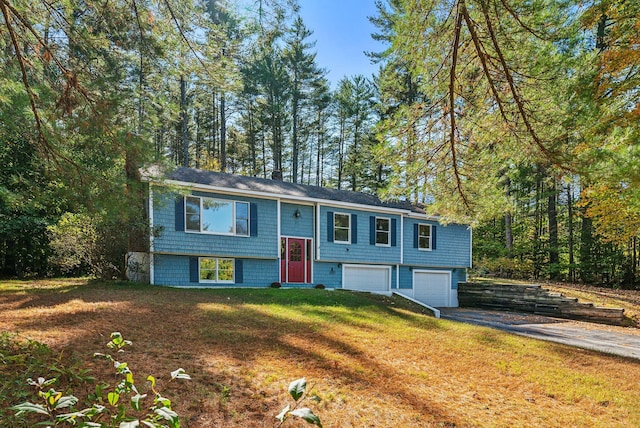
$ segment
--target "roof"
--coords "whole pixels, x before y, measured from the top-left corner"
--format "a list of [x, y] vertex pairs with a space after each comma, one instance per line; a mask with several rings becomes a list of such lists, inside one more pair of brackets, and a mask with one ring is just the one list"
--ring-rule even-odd
[[157, 165], [142, 171], [143, 178], [152, 181], [170, 180], [180, 182], [197, 184], [232, 190], [259, 192], [274, 195], [288, 196], [294, 198], [307, 198], [317, 200], [332, 201], [410, 211], [419, 214], [425, 214], [424, 208], [412, 204], [406, 201], [383, 201], [374, 195], [358, 192], [286, 182], [277, 180], [252, 177], [181, 167], [164, 174]]

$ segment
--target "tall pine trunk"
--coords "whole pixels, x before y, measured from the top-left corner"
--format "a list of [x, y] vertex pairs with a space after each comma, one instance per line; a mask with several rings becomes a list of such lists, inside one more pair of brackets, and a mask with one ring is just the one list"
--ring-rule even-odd
[[549, 232], [549, 275], [550, 279], [555, 280], [559, 277], [559, 258], [558, 235], [558, 228], [556, 203], [557, 193], [557, 185], [554, 177], [553, 182], [549, 190], [547, 205], [547, 212]]
[[567, 222], [568, 232], [568, 241], [569, 263], [569, 278], [570, 282], [575, 282], [576, 278], [575, 265], [574, 246], [573, 225], [573, 217], [574, 213], [573, 206], [573, 200], [571, 184], [567, 184], [567, 200], [568, 218]]
[[189, 164], [189, 152], [188, 129], [187, 117], [186, 96], [186, 82], [183, 74], [180, 77], [180, 104], [181, 110], [182, 140], [183, 154], [182, 165], [188, 168]]
[[[513, 243], [512, 222], [512, 218], [511, 213], [507, 211], [504, 218], [505, 224], [505, 244], [507, 251], [507, 257], [512, 259], [513, 255]], [[506, 196], [509, 201], [511, 197], [511, 180], [507, 177], [505, 184], [506, 190]]]
[[222, 91], [220, 95], [220, 167], [222, 172], [226, 172], [227, 166], [226, 140], [226, 108], [225, 93]]

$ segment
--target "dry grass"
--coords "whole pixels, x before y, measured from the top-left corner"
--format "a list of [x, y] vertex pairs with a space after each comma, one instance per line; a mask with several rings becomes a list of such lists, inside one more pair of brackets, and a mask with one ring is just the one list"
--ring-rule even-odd
[[[135, 344], [125, 355], [134, 373], [143, 379], [150, 373], [160, 378], [160, 389], [172, 399], [185, 427], [253, 427], [274, 426], [275, 416], [287, 400], [286, 387], [290, 381], [305, 375], [321, 401], [310, 404], [327, 427], [402, 427], [451, 426], [534, 427], [545, 426], [572, 427], [640, 427], [640, 362], [523, 338], [488, 329], [432, 318], [403, 300], [337, 291], [311, 290], [186, 290], [122, 284], [79, 281], [0, 282], [0, 324], [3, 329], [46, 343], [55, 350], [83, 358], [99, 380], [111, 372], [91, 356], [94, 351], [102, 351], [111, 331], [120, 331]], [[193, 377], [191, 382], [166, 384], [169, 371], [182, 367]]]

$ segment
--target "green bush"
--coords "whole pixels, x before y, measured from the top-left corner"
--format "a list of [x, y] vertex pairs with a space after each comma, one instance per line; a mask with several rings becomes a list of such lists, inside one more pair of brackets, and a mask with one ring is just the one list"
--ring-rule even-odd
[[[147, 376], [148, 391], [143, 394], [135, 383], [133, 374], [127, 363], [118, 361], [110, 354], [95, 353], [95, 356], [104, 359], [113, 365], [119, 381], [115, 387], [109, 389], [105, 383], [98, 384], [95, 394], [88, 397], [89, 406], [82, 409], [76, 409], [79, 399], [70, 393], [66, 394], [53, 388], [58, 382], [58, 378], [39, 377], [35, 380], [28, 378], [26, 384], [35, 390], [35, 399], [11, 407], [17, 418], [28, 414], [39, 420], [38, 425], [47, 425], [60, 426], [65, 425], [101, 428], [131, 428], [142, 426], [157, 428], [180, 428], [179, 414], [172, 410], [171, 401], [163, 396], [156, 389], [156, 382], [153, 376]], [[107, 348], [113, 349], [119, 354], [123, 353], [125, 347], [131, 345], [130, 341], [124, 339], [120, 333], [113, 332]], [[171, 379], [191, 379], [181, 368], [171, 372]]]
[[474, 262], [474, 267], [471, 273], [472, 275], [483, 276], [492, 276], [504, 278], [519, 279], [532, 279], [534, 272], [533, 262], [529, 260], [523, 260], [516, 258], [499, 257], [493, 259], [483, 258], [478, 261]]

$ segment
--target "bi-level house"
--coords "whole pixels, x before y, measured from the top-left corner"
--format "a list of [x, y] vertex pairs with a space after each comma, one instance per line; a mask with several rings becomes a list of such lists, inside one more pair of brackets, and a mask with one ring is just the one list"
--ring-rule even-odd
[[471, 264], [471, 229], [466, 225], [453, 224], [441, 225], [437, 218], [427, 216], [422, 208], [403, 202], [386, 202], [367, 194], [187, 168], [180, 168], [159, 177], [148, 171], [144, 176], [149, 185], [150, 250], [147, 259], [150, 284], [189, 287], [268, 287], [276, 281], [284, 287], [311, 287], [322, 283], [325, 287], [385, 293], [397, 292], [433, 307], [457, 306], [457, 283], [466, 280], [466, 270]]

